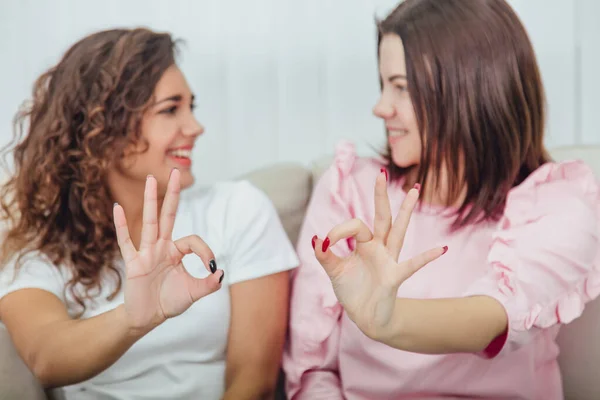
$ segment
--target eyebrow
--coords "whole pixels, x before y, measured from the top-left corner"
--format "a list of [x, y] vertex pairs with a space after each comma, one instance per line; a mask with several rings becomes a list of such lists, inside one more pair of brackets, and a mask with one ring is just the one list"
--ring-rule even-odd
[[397, 75], [393, 75], [388, 78], [388, 80], [391, 84], [394, 80], [398, 79], [402, 79], [407, 80], [406, 76], [401, 74], [395, 74]]
[[[154, 103], [154, 106], [158, 105], [158, 104], [170, 101], [179, 102], [181, 102], [183, 98], [183, 96], [181, 95], [175, 95], [168, 97], [157, 101], [157, 102]], [[192, 94], [191, 97], [191, 103], [194, 103], [195, 99], [195, 95]]]

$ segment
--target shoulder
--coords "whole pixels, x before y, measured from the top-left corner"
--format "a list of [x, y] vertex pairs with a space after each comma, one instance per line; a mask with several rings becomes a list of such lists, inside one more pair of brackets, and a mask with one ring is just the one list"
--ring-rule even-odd
[[31, 288], [37, 288], [46, 290], [54, 294], [63, 301], [65, 300], [63, 290], [72, 275], [68, 269], [57, 266], [50, 261], [46, 256], [39, 252], [32, 252], [23, 255], [21, 258], [16, 257], [0, 268], [0, 298], [7, 294], [20, 289]]
[[503, 224], [520, 225], [547, 217], [560, 217], [567, 218], [573, 224], [579, 224], [580, 226], [597, 227], [600, 210], [600, 187], [592, 169], [581, 161], [556, 162], [546, 163], [535, 171], [521, 184], [510, 191], [508, 195], [503, 218]]
[[342, 141], [337, 144], [335, 154], [332, 161], [319, 178], [315, 188], [315, 193], [320, 197], [325, 197], [340, 201], [347, 204], [352, 198], [372, 193], [375, 179], [385, 165], [385, 160], [372, 157], [361, 157], [357, 154], [355, 144], [349, 141]]

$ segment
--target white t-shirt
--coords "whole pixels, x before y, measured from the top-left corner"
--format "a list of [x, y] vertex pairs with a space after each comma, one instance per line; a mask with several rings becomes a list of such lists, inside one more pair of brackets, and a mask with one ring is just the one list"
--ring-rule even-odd
[[[220, 399], [224, 392], [225, 359], [230, 319], [230, 285], [291, 269], [298, 265], [298, 260], [272, 204], [264, 194], [246, 181], [217, 184], [208, 189], [182, 192], [173, 232], [174, 239], [193, 234], [199, 235], [213, 250], [218, 267], [225, 271], [223, 286], [219, 291], [201, 299], [180, 316], [168, 320], [135, 343], [116, 363], [100, 374], [85, 382], [63, 388], [67, 399]], [[75, 315], [78, 309], [70, 294], [63, 294], [69, 274], [64, 269], [60, 270], [45, 261], [43, 257], [29, 257], [14, 281], [11, 267], [0, 272], [0, 297], [22, 288], [40, 288], [53, 293], [65, 303], [71, 315]], [[88, 318], [108, 311], [123, 303], [123, 290], [110, 302], [105, 297], [112, 291], [114, 279], [105, 279], [102, 292], [93, 303], [86, 303], [87, 309], [81, 318]], [[206, 277], [209, 273], [198, 256], [189, 255], [184, 258], [185, 268], [195, 277]]]

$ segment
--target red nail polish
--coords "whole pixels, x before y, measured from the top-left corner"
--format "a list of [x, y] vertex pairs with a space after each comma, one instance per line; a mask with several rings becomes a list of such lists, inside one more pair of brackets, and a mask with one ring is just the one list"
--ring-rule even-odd
[[316, 244], [317, 235], [314, 235], [312, 238], [312, 242], [311, 240], [313, 249], [314, 251]]
[[448, 250], [448, 246], [444, 246], [443, 248], [443, 252], [442, 255], [445, 254]]
[[420, 192], [421, 188], [421, 185], [418, 183], [417, 182], [414, 186], [415, 189]]
[[327, 237], [326, 237], [322, 245], [322, 252], [326, 252], [330, 244], [330, 239]]
[[386, 182], [388, 181], [388, 174], [387, 169], [383, 168], [382, 169], [381, 167], [380, 172], [385, 174]]

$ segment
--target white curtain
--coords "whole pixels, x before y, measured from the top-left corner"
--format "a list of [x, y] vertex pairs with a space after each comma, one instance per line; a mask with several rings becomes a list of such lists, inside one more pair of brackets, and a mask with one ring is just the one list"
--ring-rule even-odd
[[[102, 1], [60, 0], [0, 0], [0, 47], [2, 58], [0, 69], [0, 142], [5, 144], [12, 135], [11, 120], [19, 104], [29, 96], [34, 79], [57, 60], [74, 41], [93, 31], [110, 27], [143, 25], [156, 30], [166, 30], [185, 40], [180, 64], [198, 98], [198, 118], [206, 127], [206, 134], [198, 141], [195, 152], [195, 169], [200, 181], [206, 183], [228, 178], [278, 161], [294, 161], [306, 164], [324, 154], [331, 153], [339, 139], [353, 139], [361, 153], [368, 154], [383, 143], [383, 125], [372, 116], [371, 110], [378, 96], [374, 17], [383, 15], [397, 2], [390, 0], [185, 0], [169, 2], [162, 0], [106, 0]], [[511, 0], [531, 34], [539, 59], [548, 94], [550, 111], [547, 142], [550, 146], [598, 142], [596, 115], [598, 106], [600, 56], [594, 42], [600, 35], [600, 28], [593, 27], [600, 5], [596, 0]]]

